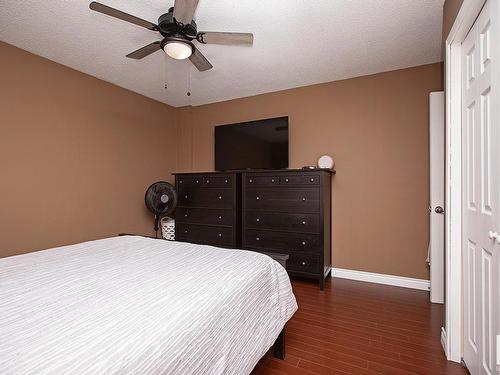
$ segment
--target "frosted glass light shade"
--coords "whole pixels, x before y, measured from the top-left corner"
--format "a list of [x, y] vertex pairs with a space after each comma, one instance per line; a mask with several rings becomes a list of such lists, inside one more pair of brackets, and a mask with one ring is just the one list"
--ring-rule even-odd
[[191, 56], [192, 52], [192, 46], [187, 43], [185, 43], [181, 41], [172, 41], [166, 43], [164, 49], [165, 53], [169, 56], [173, 58], [178, 60], [182, 60], [187, 58]]

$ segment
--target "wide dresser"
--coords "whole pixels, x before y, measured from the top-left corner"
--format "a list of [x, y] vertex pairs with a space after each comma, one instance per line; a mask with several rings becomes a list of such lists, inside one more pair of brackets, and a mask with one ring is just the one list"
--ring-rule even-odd
[[289, 256], [287, 263], [287, 270], [290, 276], [312, 278], [318, 281], [320, 288], [324, 289], [324, 279], [330, 275], [332, 264], [332, 171], [320, 169], [288, 169], [286, 170], [248, 170], [231, 172], [185, 173], [175, 174], [176, 188], [179, 195], [179, 203], [175, 213], [176, 226], [175, 231], [176, 240], [217, 246], [238, 248], [267, 253], [285, 254]]

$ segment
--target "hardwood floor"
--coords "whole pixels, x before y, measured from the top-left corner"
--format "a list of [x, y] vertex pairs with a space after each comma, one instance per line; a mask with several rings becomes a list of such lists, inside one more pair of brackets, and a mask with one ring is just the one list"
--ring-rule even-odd
[[283, 361], [276, 359], [269, 353], [261, 360], [252, 375], [381, 375], [417, 374], [422, 375], [447, 374], [468, 374], [467, 370], [459, 364], [446, 361], [440, 342], [440, 328], [442, 324], [443, 306], [430, 304], [428, 292], [340, 279], [327, 279], [324, 292], [319, 290], [317, 284], [304, 281], [293, 281], [293, 288], [300, 308], [287, 325], [286, 334], [286, 359]]

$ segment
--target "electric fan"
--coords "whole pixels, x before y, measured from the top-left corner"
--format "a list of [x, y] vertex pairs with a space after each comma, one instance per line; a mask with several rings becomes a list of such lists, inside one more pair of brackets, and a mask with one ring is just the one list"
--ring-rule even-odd
[[162, 181], [154, 183], [150, 186], [148, 188], [145, 195], [145, 203], [148, 209], [155, 215], [154, 224], [154, 229], [157, 234], [158, 231], [160, 218], [172, 214], [176, 207], [178, 199], [176, 190], [170, 183]]

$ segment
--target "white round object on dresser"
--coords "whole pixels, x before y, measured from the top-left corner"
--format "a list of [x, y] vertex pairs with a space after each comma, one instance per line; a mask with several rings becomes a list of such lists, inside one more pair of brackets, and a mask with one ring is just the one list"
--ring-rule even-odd
[[318, 166], [319, 168], [328, 169], [333, 169], [334, 165], [334, 161], [332, 157], [327, 155], [322, 155], [318, 160]]

